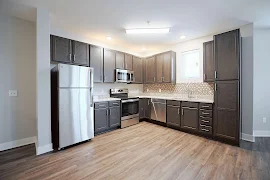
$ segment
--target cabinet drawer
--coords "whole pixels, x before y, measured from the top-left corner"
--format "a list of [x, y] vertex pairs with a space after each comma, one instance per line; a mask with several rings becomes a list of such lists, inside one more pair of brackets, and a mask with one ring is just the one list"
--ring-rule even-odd
[[212, 118], [208, 118], [200, 116], [199, 119], [199, 124], [210, 126], [212, 127]]
[[189, 102], [182, 102], [182, 107], [187, 107], [194, 108], [198, 108], [199, 107], [199, 103]]
[[207, 134], [210, 134], [208, 135], [212, 134], [212, 127], [200, 124], [199, 129], [200, 132]]
[[180, 107], [180, 101], [168, 100], [167, 101], [167, 105], [170, 106], [175, 106]]
[[96, 102], [94, 105], [95, 110], [96, 109], [103, 108], [107, 108], [108, 106], [108, 102]]
[[109, 101], [109, 106], [112, 107], [116, 106], [120, 106], [120, 101]]
[[202, 108], [199, 112], [199, 116], [208, 117], [212, 117], [212, 110], [202, 110]]
[[200, 108], [201, 109], [205, 109], [212, 110], [213, 104], [207, 103], [200, 103], [199, 109]]

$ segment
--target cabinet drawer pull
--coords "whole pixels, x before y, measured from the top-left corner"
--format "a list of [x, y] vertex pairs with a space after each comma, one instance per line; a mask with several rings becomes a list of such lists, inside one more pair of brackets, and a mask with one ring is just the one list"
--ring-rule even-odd
[[204, 125], [200, 124], [201, 127], [210, 127], [205, 125]]
[[206, 113], [202, 112], [203, 115], [209, 115], [211, 113]]
[[202, 120], [201, 121], [205, 123], [209, 123], [211, 121]]
[[202, 108], [209, 108], [211, 106], [202, 106]]
[[69, 54], [69, 59], [71, 62], [72, 56], [72, 54]]
[[211, 131], [203, 128], [200, 130], [208, 132]]
[[118, 103], [113, 103], [113, 105], [118, 105]]
[[194, 110], [198, 110], [198, 108], [186, 107], [182, 107], [182, 109], [187, 109]]
[[180, 108], [178, 108], [178, 113], [180, 116]]

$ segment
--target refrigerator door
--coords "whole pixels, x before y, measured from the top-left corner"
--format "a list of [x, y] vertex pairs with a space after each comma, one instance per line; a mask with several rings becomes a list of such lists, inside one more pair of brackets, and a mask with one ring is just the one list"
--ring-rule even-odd
[[64, 64], [58, 64], [59, 74], [59, 88], [88, 88], [92, 87], [91, 72], [93, 70], [92, 68], [79, 66]]

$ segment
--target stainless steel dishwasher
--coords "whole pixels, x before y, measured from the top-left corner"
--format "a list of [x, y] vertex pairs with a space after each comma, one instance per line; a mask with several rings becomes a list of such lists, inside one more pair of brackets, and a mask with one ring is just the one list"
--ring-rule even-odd
[[154, 120], [162, 122], [165, 122], [166, 124], [166, 100], [162, 99], [151, 99], [151, 119]]

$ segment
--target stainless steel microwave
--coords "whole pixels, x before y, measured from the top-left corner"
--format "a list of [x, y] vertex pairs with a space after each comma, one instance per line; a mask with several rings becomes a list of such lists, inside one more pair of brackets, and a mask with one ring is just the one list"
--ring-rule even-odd
[[134, 80], [134, 73], [133, 71], [120, 69], [117, 69], [115, 70], [116, 74], [115, 76], [116, 78], [115, 82], [124, 83], [129, 83], [134, 82], [135, 78]]

